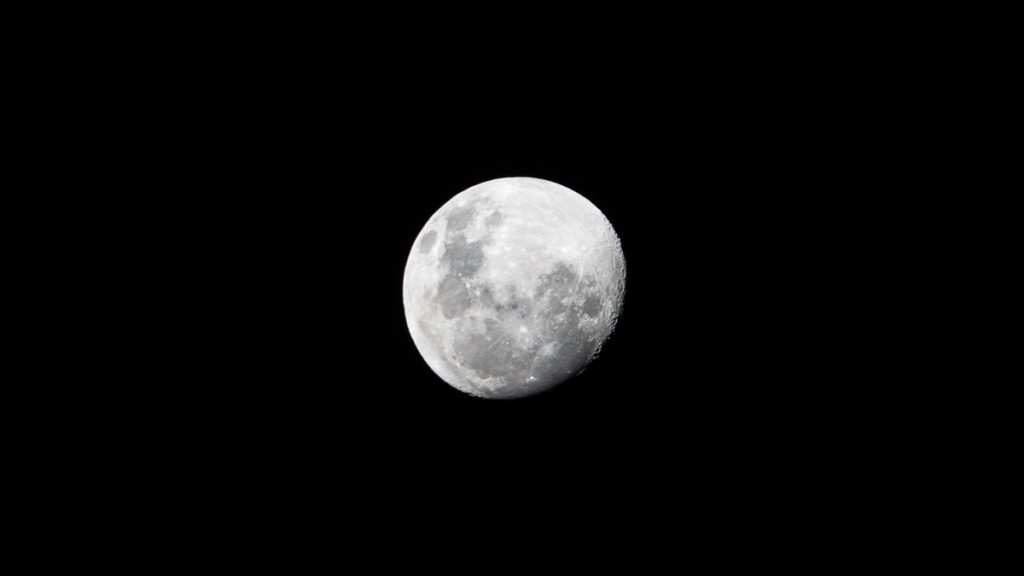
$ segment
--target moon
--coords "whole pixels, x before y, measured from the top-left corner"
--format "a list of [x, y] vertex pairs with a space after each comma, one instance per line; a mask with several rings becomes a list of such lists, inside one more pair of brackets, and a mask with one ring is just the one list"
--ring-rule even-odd
[[427, 222], [413, 243], [404, 272], [403, 301], [408, 330], [419, 352], [434, 373], [451, 386], [473, 396], [492, 399], [523, 398], [552, 388], [582, 371], [595, 357], [614, 329], [621, 311], [625, 286], [625, 261], [619, 238], [603, 213], [583, 196], [559, 184], [542, 179], [519, 177], [490, 180], [466, 189], [446, 202]]

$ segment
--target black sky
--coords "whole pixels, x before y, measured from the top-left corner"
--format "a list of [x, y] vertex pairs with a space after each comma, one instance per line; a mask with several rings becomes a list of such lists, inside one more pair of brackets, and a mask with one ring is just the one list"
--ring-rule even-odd
[[[493, 78], [479, 83], [430, 76], [389, 84], [386, 93], [370, 93], [328, 112], [324, 125], [315, 126], [330, 102], [316, 101], [317, 115], [298, 117], [314, 125], [298, 133], [313, 140], [296, 143], [279, 183], [292, 189], [274, 219], [285, 218], [286, 251], [276, 257], [304, 283], [285, 288], [297, 300], [296, 339], [312, 349], [292, 351], [312, 363], [297, 373], [315, 378], [313, 410], [328, 422], [335, 409], [372, 440], [458, 455], [514, 451], [557, 460], [566, 453], [607, 457], [648, 451], [707, 450], [710, 443], [741, 449], [772, 437], [789, 438], [793, 419], [828, 417], [818, 409], [813, 417], [800, 408], [822, 389], [809, 383], [823, 343], [814, 341], [817, 320], [812, 310], [826, 279], [815, 272], [825, 255], [810, 235], [827, 213], [814, 213], [818, 204], [835, 206], [811, 185], [828, 157], [816, 148], [813, 124], [795, 120], [792, 103], [750, 97], [747, 86], [659, 80], [558, 77]], [[401, 280], [408, 249], [427, 218], [451, 196], [480, 181], [507, 176], [532, 176], [559, 182], [585, 195], [606, 214], [621, 238], [628, 265], [627, 294], [620, 325], [599, 359], [584, 374], [550, 394], [519, 402], [480, 402], [450, 388], [430, 372], [407, 335], [401, 301]]]
[[[677, 565], [689, 559], [678, 548], [714, 542], [713, 561], [740, 556], [765, 564], [733, 535], [746, 531], [768, 543], [774, 534], [801, 554], [812, 538], [833, 539], [824, 526], [875, 509], [930, 432], [907, 417], [922, 412], [913, 362], [889, 369], [913, 344], [908, 313], [925, 289], [900, 283], [930, 242], [905, 225], [923, 218], [911, 153], [912, 132], [941, 133], [943, 111], [906, 122], [929, 95], [901, 92], [900, 82], [930, 48], [918, 42], [903, 60], [864, 57], [877, 36], [859, 23], [836, 36], [847, 15], [775, 14], [791, 31], [744, 7], [723, 6], [718, 18], [681, 10], [668, 14], [591, 7], [566, 16], [505, 5], [477, 22], [426, 4], [421, 9], [447, 21], [447, 31], [390, 4], [378, 20], [362, 18], [347, 6], [286, 19], [279, 9], [186, 14], [181, 25], [165, 14], [128, 26], [138, 38], [112, 38], [103, 54], [85, 53], [74, 77], [40, 68], [61, 81], [51, 96], [57, 125], [72, 108], [68, 124], [37, 134], [80, 158], [46, 168], [71, 178], [66, 202], [47, 192], [32, 193], [71, 216], [99, 246], [70, 239], [66, 250], [82, 263], [57, 290], [88, 316], [61, 337], [86, 351], [78, 359], [53, 353], [52, 363], [73, 368], [58, 402], [77, 416], [56, 443], [83, 456], [71, 464], [45, 450], [38, 457], [62, 463], [56, 491], [71, 477], [106, 520], [106, 500], [88, 485], [95, 481], [147, 522], [168, 523], [172, 550], [190, 537], [214, 548], [233, 538], [246, 544], [239, 557], [262, 559], [255, 532], [276, 544], [283, 532], [346, 562], [362, 541], [385, 544], [373, 561], [422, 558], [407, 552], [406, 541], [434, 542], [445, 563], [469, 546], [488, 555], [485, 570], [526, 548], [547, 546], [599, 561], [635, 534], [628, 573], [655, 548]], [[408, 251], [426, 220], [452, 196], [479, 182], [509, 176], [546, 178], [575, 190], [600, 208], [619, 234], [627, 263], [626, 298], [616, 331], [587, 371], [552, 392], [517, 401], [484, 401], [457, 392], [430, 371], [407, 332], [402, 303], [402, 277]], [[869, 541], [887, 520], [880, 514], [853, 544]], [[789, 519], [805, 529], [799, 539], [777, 529]], [[893, 229], [912, 240], [892, 251]]]
[[[442, 470], [502, 471], [520, 478], [560, 473], [628, 484], [637, 477], [670, 485], [689, 469], [704, 487], [781, 467], [815, 463], [857, 434], [843, 425], [863, 401], [849, 342], [835, 335], [859, 304], [847, 292], [857, 280], [836, 267], [850, 247], [835, 231], [849, 225], [846, 208], [865, 199], [849, 161], [851, 113], [826, 98], [806, 99], [807, 78], [751, 66], [748, 71], [691, 61], [677, 68], [665, 63], [648, 70], [621, 61], [583, 69], [568, 62], [544, 73], [484, 67], [463, 73], [418, 67], [339, 68], [327, 75], [316, 59], [305, 66], [291, 62], [275, 73], [257, 70], [243, 82], [233, 79], [193, 117], [186, 106], [166, 122], [186, 137], [193, 121], [204, 119], [168, 180], [171, 197], [189, 212], [182, 242], [195, 256], [169, 314], [195, 328], [172, 371], [186, 382], [176, 393], [198, 432], [251, 457], [290, 462], [315, 477], [379, 478], [372, 470], [392, 470], [389, 482], [427, 482]], [[552, 392], [521, 401], [483, 401], [461, 394], [434, 376], [418, 353], [405, 327], [400, 289], [406, 256], [423, 223], [450, 197], [478, 182], [508, 176], [530, 176], [556, 181], [584, 195], [605, 213], [621, 238], [628, 269], [625, 305], [616, 332], [588, 371]]]

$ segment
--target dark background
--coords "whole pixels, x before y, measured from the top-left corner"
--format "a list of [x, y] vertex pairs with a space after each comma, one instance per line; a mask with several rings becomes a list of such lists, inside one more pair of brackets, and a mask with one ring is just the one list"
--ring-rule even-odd
[[[850, 365], [834, 359], [845, 353], [831, 322], [857, 304], [834, 295], [853, 281], [833, 265], [846, 250], [834, 231], [846, 225], [844, 210], [853, 182], [830, 133], [843, 132], [850, 121], [824, 103], [803, 101], [799, 91], [776, 97], [754, 75], [735, 80], [693, 69], [674, 79], [633, 73], [530, 76], [527, 70], [489, 77], [427, 74], [369, 86], [341, 97], [337, 84], [314, 85], [283, 101], [291, 112], [260, 118], [256, 109], [241, 149], [225, 154], [245, 183], [215, 218], [230, 218], [220, 257], [208, 260], [212, 273], [229, 275], [222, 301], [229, 333], [242, 338], [225, 346], [250, 378], [217, 390], [218, 409], [252, 402], [252, 410], [236, 412], [269, 440], [283, 437], [287, 451], [346, 450], [386, 465], [434, 462], [519, 469], [525, 474], [596, 467], [609, 478], [628, 478], [648, 467], [669, 470], [691, 459], [699, 468], [777, 466], [790, 456], [803, 465], [847, 437], [836, 423], [850, 415]], [[628, 266], [626, 301], [618, 329], [599, 358], [585, 373], [549, 394], [520, 401], [483, 401], [460, 394], [432, 374], [415, 349], [402, 316], [401, 284], [407, 252], [426, 219], [452, 195], [487, 179], [518, 175], [550, 179], [582, 193], [604, 212], [620, 235]]]
[[[388, 189], [376, 191], [364, 210], [366, 274], [356, 274], [372, 336], [368, 353], [375, 367], [361, 373], [375, 389], [367, 394], [388, 432], [426, 442], [428, 449], [463, 460], [519, 457], [557, 467], [578, 458], [605, 468], [612, 477], [649, 465], [670, 468], [689, 457], [749, 465], [761, 457], [777, 465], [784, 454], [816, 452], [822, 448], [818, 432], [841, 411], [833, 385], [844, 377], [842, 365], [821, 370], [832, 352], [822, 326], [831, 278], [827, 260], [837, 256], [817, 230], [837, 223], [835, 199], [816, 189], [831, 160], [792, 104], [746, 93], [757, 88], [744, 84], [699, 88], [707, 79], [692, 84], [618, 79], [619, 83], [552, 78], [501, 81], [460, 88], [451, 98], [410, 106], [387, 120], [398, 141], [385, 143]], [[559, 182], [585, 195], [606, 214], [621, 237], [628, 268], [626, 301], [618, 329], [598, 360], [584, 373], [556, 391], [531, 399], [507, 402], [481, 401], [456, 392], [431, 373], [409, 339], [401, 308], [401, 279], [408, 250], [426, 219], [453, 194], [486, 179], [526, 174]]]
[[[872, 95], [829, 70], [842, 70], [841, 55], [758, 50], [756, 45], [697, 45], [688, 57], [656, 48], [644, 55], [568, 47], [534, 59], [464, 60], [410, 50], [393, 59], [365, 58], [355, 45], [339, 52], [328, 37], [299, 39], [288, 51], [246, 52], [246, 58], [204, 56], [181, 83], [157, 75], [140, 88], [147, 114], [138, 131], [167, 137], [157, 152], [143, 147], [133, 153], [139, 173], [157, 181], [150, 219], [135, 219], [135, 225], [162, 238], [138, 259], [161, 264], [140, 285], [157, 286], [162, 342], [137, 356], [167, 384], [137, 394], [149, 409], [135, 413], [145, 426], [160, 421], [163, 446], [189, 460], [188, 470], [222, 470], [230, 491], [254, 480], [279, 483], [298, 499], [331, 493], [332, 485], [356, 486], [337, 498], [378, 497], [405, 505], [473, 506], [473, 496], [518, 495], [564, 505], [641, 507], [703, 505], [777, 505], [759, 494], [828, 487], [821, 479], [858, 474], [847, 465], [885, 410], [885, 396], [859, 358], [894, 353], [861, 336], [870, 294], [883, 288], [857, 274], [858, 251], [873, 233], [857, 215], [885, 204], [865, 182], [866, 167], [885, 161], [864, 140], [872, 131]], [[423, 223], [450, 197], [479, 182], [511, 175], [552, 179], [584, 195], [605, 213], [621, 238], [628, 271], [624, 308], [616, 332], [587, 371], [550, 393], [518, 401], [484, 401], [457, 392], [431, 373], [408, 335], [402, 308], [402, 277], [408, 252]]]
[[[426, 6], [447, 28], [390, 5], [384, 17], [245, 11], [157, 16], [105, 34], [67, 16], [88, 41], [55, 49], [52, 66], [38, 66], [40, 114], [14, 111], [39, 125], [33, 139], [64, 153], [44, 158], [36, 198], [72, 232], [57, 242], [58, 261], [38, 263], [66, 275], [48, 289], [60, 322], [38, 324], [73, 352], [46, 349], [40, 368], [66, 367], [70, 377], [40, 375], [45, 416], [19, 434], [52, 434], [54, 451], [37, 450], [38, 461], [59, 463], [51, 493], [94, 507], [81, 522], [110, 518], [109, 500], [123, 505], [126, 530], [151, 539], [139, 526], [166, 524], [172, 548], [189, 537], [217, 550], [235, 539], [258, 561], [284, 533], [306, 548], [340, 549], [341, 562], [364, 542], [385, 544], [383, 559], [422, 560], [403, 546], [410, 541], [432, 544], [445, 561], [470, 548], [504, 560], [531, 546], [598, 560], [624, 553], [633, 572], [642, 557], [687, 561], [690, 549], [762, 563], [775, 550], [803, 552], [840, 539], [830, 528], [849, 525], [854, 556], [888, 526], [890, 547], [904, 543], [898, 516], [929, 479], [901, 475], [927, 447], [944, 450], [913, 416], [956, 419], [923, 404], [935, 387], [919, 374], [913, 325], [940, 326], [942, 306], [921, 305], [930, 287], [905, 283], [933, 241], [906, 224], [925, 220], [933, 196], [918, 183], [921, 173], [945, 174], [928, 151], [914, 159], [916, 143], [943, 134], [945, 110], [927, 107], [929, 90], [906, 90], [930, 48], [903, 33], [924, 26], [917, 15], [902, 23], [882, 13], [866, 27], [849, 16], [814, 15], [722, 7], [722, 15], [633, 13], [574, 13], [566, 20], [520, 8], [473, 23]], [[600, 207], [620, 235], [628, 266], [626, 299], [617, 331], [588, 371], [556, 390], [524, 401], [483, 401], [456, 392], [428, 370], [407, 332], [402, 308], [401, 275], [414, 237], [437, 207], [472, 184], [507, 176], [537, 176], [571, 187]], [[885, 34], [908, 50], [888, 50]], [[926, 500], [927, 518], [944, 513]]]

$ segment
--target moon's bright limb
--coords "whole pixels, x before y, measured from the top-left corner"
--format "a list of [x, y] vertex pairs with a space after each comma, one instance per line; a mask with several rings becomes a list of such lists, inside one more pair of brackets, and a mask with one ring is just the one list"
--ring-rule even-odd
[[418, 236], [410, 252], [405, 269], [403, 295], [406, 320], [417, 349], [434, 372], [457, 390], [484, 398], [515, 398], [528, 396], [550, 388], [579, 372], [594, 358], [614, 328], [621, 309], [625, 284], [625, 262], [617, 234], [600, 210], [579, 194], [559, 184], [535, 178], [502, 178], [481, 183], [456, 195], [431, 217]]

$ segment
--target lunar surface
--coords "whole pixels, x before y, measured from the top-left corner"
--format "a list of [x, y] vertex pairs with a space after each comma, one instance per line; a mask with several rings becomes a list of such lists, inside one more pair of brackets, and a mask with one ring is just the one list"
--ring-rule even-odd
[[596, 356], [614, 328], [622, 306], [625, 283], [625, 261], [617, 235], [601, 211], [581, 195], [559, 184], [535, 178], [503, 178], [478, 184], [454, 196], [430, 218], [414, 242], [405, 267], [403, 298], [407, 326], [419, 352], [433, 371], [454, 388], [477, 397], [500, 399], [525, 397], [552, 388], [583, 370]]

